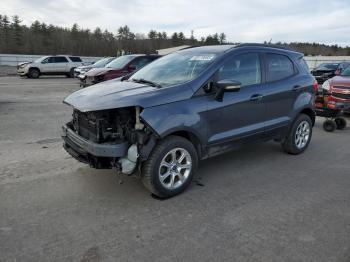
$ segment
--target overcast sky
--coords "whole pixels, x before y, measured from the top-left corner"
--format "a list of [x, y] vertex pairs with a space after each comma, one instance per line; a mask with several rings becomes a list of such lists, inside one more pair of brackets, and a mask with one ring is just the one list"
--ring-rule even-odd
[[118, 27], [127, 24], [133, 32], [141, 32], [146, 33], [151, 29], [170, 32], [183, 31], [187, 37], [193, 29], [196, 38], [217, 32], [225, 32], [229, 41], [236, 42], [259, 42], [272, 40], [274, 42], [280, 41], [285, 42], [298, 41], [345, 45], [350, 45], [350, 0], [267, 0], [155, 0], [102, 0], [98, 1], [90, 0], [0, 0], [0, 13], [11, 16], [17, 14], [22, 18], [25, 24], [30, 24], [35, 20], [60, 26], [71, 27], [76, 21], [81, 27], [93, 29], [98, 26], [116, 33]]

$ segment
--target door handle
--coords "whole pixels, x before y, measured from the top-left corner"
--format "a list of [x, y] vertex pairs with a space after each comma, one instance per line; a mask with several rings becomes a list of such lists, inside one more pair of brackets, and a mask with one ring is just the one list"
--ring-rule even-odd
[[250, 101], [257, 101], [262, 99], [263, 97], [263, 95], [259, 94], [255, 94], [250, 97]]
[[292, 90], [294, 91], [298, 91], [303, 87], [299, 85], [294, 85], [296, 86], [293, 86]]

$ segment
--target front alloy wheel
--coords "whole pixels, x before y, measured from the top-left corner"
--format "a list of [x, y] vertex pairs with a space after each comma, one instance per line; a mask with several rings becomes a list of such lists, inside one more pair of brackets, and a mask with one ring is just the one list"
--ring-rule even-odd
[[191, 157], [189, 153], [186, 149], [182, 148], [175, 148], [167, 153], [162, 160], [160, 165], [159, 172], [159, 179], [163, 186], [169, 189], [175, 189], [179, 187], [185, 183], [189, 176], [191, 172], [192, 166], [192, 161]]
[[184, 191], [189, 185], [193, 177], [194, 172], [197, 168], [198, 158], [196, 149], [190, 141], [182, 137], [176, 136], [169, 136], [159, 142], [153, 150], [148, 159], [142, 164], [142, 173], [141, 177], [143, 183], [147, 189], [157, 196], [163, 198], [168, 198], [176, 195]]

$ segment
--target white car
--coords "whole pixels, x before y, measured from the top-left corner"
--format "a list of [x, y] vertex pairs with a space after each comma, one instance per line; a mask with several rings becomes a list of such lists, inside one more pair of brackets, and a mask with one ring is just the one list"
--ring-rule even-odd
[[45, 56], [38, 59], [31, 63], [22, 63], [17, 66], [17, 73], [21, 76], [26, 76], [29, 78], [38, 78], [42, 75], [65, 75], [68, 77], [74, 77], [74, 69], [84, 64], [80, 58], [81, 57], [72, 56], [58, 55], [56, 56]]

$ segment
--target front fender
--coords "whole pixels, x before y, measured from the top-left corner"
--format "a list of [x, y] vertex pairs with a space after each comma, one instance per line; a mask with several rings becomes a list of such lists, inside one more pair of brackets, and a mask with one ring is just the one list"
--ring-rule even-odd
[[198, 104], [194, 107], [193, 102], [190, 98], [189, 100], [181, 101], [177, 102], [144, 109], [140, 115], [141, 119], [147, 125], [161, 138], [163, 138], [170, 134], [180, 131], [185, 131], [191, 133], [197, 137], [202, 144], [204, 145], [207, 133], [207, 129], [206, 125], [203, 120], [201, 112], [205, 112], [205, 108]]

